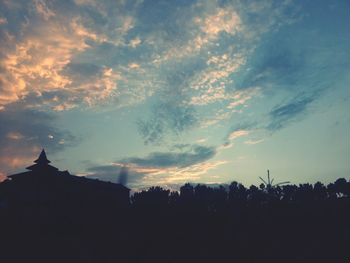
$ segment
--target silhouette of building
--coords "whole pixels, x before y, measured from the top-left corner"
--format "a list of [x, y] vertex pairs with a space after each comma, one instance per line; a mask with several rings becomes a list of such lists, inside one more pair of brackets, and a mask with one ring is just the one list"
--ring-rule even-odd
[[38, 158], [33, 162], [36, 163], [26, 168], [28, 171], [11, 175], [1, 184], [3, 196], [3, 200], [9, 206], [19, 206], [62, 207], [72, 207], [87, 208], [97, 207], [101, 208], [106, 207], [126, 207], [129, 203], [129, 197], [130, 189], [122, 185], [79, 176], [72, 175], [67, 171], [59, 171], [59, 169], [51, 165], [47, 157], [44, 148]]

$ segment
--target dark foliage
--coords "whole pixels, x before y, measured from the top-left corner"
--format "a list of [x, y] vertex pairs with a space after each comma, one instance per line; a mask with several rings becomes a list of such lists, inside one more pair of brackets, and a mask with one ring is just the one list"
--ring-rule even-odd
[[88, 181], [65, 174], [60, 174], [61, 178], [41, 176], [37, 177], [28, 175], [0, 184], [0, 195], [1, 257], [5, 262], [249, 262], [337, 262], [349, 258], [346, 252], [350, 239], [350, 182], [342, 178], [326, 186], [321, 183], [267, 187], [263, 184], [258, 187], [253, 185], [248, 188], [234, 181], [226, 188], [222, 186], [214, 188], [201, 184], [197, 185], [185, 184], [177, 193], [156, 186], [133, 194], [128, 205], [121, 205], [113, 191], [118, 191], [118, 187], [97, 181]]
[[[202, 184], [194, 185], [186, 184], [181, 187], [179, 192], [172, 192], [157, 186], [133, 194], [129, 201], [129, 189], [122, 185], [104, 182], [70, 175], [67, 171], [63, 172], [50, 165], [44, 150], [35, 163], [26, 168], [30, 171], [13, 175], [0, 185], [0, 262], [48, 262], [52, 263], [65, 262], [83, 263], [108, 262], [239, 262], [349, 262], [347, 250], [350, 243], [350, 182], [342, 178], [326, 186], [319, 182], [315, 184], [287, 185], [283, 183], [274, 184], [268, 175], [268, 180], [258, 187], [253, 185], [248, 188], [234, 181], [227, 187], [221, 186], [213, 188]], [[126, 182], [127, 170], [120, 174], [121, 181]]]

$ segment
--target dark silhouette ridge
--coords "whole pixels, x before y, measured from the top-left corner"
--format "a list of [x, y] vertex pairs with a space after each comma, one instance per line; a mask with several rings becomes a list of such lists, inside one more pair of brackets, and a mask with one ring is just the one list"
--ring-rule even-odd
[[[293, 185], [289, 184], [273, 184], [268, 172], [268, 180], [258, 187], [253, 185], [248, 188], [237, 182], [233, 182], [226, 188], [222, 186], [213, 188], [202, 184], [194, 185], [186, 184], [181, 187], [179, 192], [173, 192], [158, 186], [134, 193], [129, 200], [129, 189], [121, 185], [71, 175], [68, 171], [61, 171], [51, 165], [43, 150], [33, 166], [26, 167], [29, 171], [9, 176], [8, 180], [0, 184], [0, 262], [166, 262], [322, 262], [347, 262], [349, 258], [347, 251], [350, 240], [350, 182], [342, 178], [326, 186], [321, 183]], [[127, 170], [120, 173], [120, 182], [126, 182]]]
[[49, 210], [53, 206], [59, 205], [68, 207], [75, 202], [81, 206], [87, 205], [91, 206], [95, 205], [98, 207], [106, 204], [113, 205], [117, 204], [121, 206], [127, 207], [129, 203], [129, 195], [130, 189], [120, 184], [116, 184], [72, 175], [67, 171], [59, 171], [59, 169], [49, 164], [50, 162], [47, 158], [45, 151], [43, 149], [38, 159], [33, 162], [36, 164], [27, 167], [28, 171], [8, 176], [8, 180], [4, 181], [1, 186], [5, 195], [2, 202], [9, 206], [14, 205], [20, 206], [25, 205], [37, 206], [37, 204], [46, 205]]

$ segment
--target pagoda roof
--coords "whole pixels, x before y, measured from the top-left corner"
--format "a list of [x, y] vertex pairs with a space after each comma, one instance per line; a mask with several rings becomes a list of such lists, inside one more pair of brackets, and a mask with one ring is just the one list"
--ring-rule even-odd
[[47, 157], [44, 149], [43, 148], [39, 156], [34, 162], [36, 164], [34, 164], [30, 166], [26, 167], [26, 169], [31, 170], [45, 170], [56, 171], [59, 169], [53, 166], [52, 166], [48, 164], [52, 162], [51, 161], [47, 159]]
[[[7, 182], [20, 181], [25, 180], [27, 183], [27, 180], [33, 180], [47, 178], [57, 178], [52, 181], [56, 183], [62, 181], [66, 182], [82, 184], [88, 187], [93, 186], [99, 189], [103, 188], [108, 190], [109, 189], [120, 189], [124, 191], [130, 191], [130, 189], [123, 185], [99, 180], [98, 179], [88, 178], [84, 176], [78, 176], [70, 174], [68, 171], [59, 171], [59, 169], [49, 164], [50, 162], [47, 158], [44, 148], [40, 154], [38, 158], [34, 162], [35, 164], [27, 167], [28, 171], [16, 174], [10, 175], [9, 174]], [[44, 182], [47, 183], [47, 181]]]
[[47, 164], [52, 162], [48, 160], [46, 154], [45, 150], [43, 148], [42, 150], [38, 158], [38, 160], [37, 158], [34, 162], [38, 164]]

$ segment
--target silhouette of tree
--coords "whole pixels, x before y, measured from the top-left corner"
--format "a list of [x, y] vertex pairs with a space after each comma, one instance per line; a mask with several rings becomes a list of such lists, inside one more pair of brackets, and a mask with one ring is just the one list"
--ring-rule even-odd
[[178, 192], [176, 191], [172, 191], [171, 193], [170, 191], [169, 200], [169, 204], [172, 206], [176, 206], [179, 202], [180, 196]]
[[194, 188], [194, 194], [195, 200], [197, 205], [204, 207], [207, 207], [209, 204], [211, 197], [211, 195], [212, 189], [203, 184], [197, 184]]
[[286, 185], [282, 187], [283, 191], [282, 201], [283, 200], [289, 202], [295, 202], [297, 201], [297, 197], [298, 187], [297, 185]]
[[162, 188], [158, 186], [154, 187], [152, 187], [147, 190], [144, 190], [140, 192], [136, 192], [132, 197], [132, 203], [136, 206], [151, 206], [162, 207], [166, 206], [169, 202], [169, 196], [170, 190], [167, 190]]
[[217, 211], [221, 210], [225, 208], [228, 197], [227, 191], [226, 191], [225, 187], [221, 186], [220, 186], [212, 189], [212, 194], [211, 207], [208, 208], [213, 211]]
[[305, 202], [312, 201], [313, 199], [313, 187], [311, 184], [307, 183], [303, 184], [300, 184], [296, 192], [296, 200], [301, 202]]
[[248, 190], [248, 201], [253, 204], [260, 204], [266, 201], [267, 201], [266, 194], [261, 190], [257, 187], [253, 185], [252, 184]]
[[247, 200], [247, 189], [241, 184], [236, 182], [232, 182], [229, 186], [229, 188], [228, 199], [230, 204], [236, 207], [243, 207], [245, 204]]
[[313, 188], [314, 198], [314, 200], [319, 201], [326, 200], [328, 198], [327, 189], [321, 182], [316, 182]]
[[180, 190], [180, 200], [183, 202], [193, 202], [194, 200], [194, 189], [192, 185], [188, 183], [187, 183], [181, 187]]
[[336, 180], [333, 185], [333, 189], [332, 189], [336, 194], [339, 197], [345, 197], [350, 196], [350, 183], [348, 183], [344, 178], [340, 178]]

